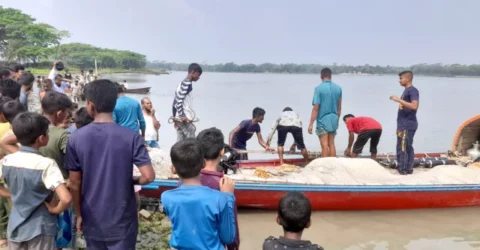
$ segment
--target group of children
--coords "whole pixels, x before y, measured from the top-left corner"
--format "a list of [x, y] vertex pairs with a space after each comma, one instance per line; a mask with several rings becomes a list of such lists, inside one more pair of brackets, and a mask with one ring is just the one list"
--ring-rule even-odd
[[[219, 171], [219, 164], [223, 156], [225, 147], [223, 133], [215, 128], [210, 128], [200, 132], [196, 139], [185, 139], [178, 142], [171, 148], [170, 154], [173, 166], [172, 172], [176, 173], [180, 178], [179, 186], [175, 189], [162, 193], [161, 201], [167, 215], [172, 223], [172, 232], [170, 240], [170, 246], [176, 249], [226, 249], [239, 249], [240, 241], [234, 192], [235, 186], [234, 182]], [[297, 192], [289, 192], [279, 202], [277, 222], [284, 230], [284, 237], [268, 237], [263, 244], [263, 249], [267, 250], [274, 249], [323, 249], [309, 241], [301, 240], [301, 236], [304, 229], [310, 227], [311, 207], [310, 201], [304, 194]]]

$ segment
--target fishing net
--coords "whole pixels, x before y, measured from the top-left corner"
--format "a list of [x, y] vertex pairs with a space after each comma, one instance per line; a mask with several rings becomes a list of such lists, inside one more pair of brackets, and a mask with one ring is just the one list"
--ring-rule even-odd
[[[280, 167], [261, 167], [254, 169], [239, 169], [236, 174], [227, 175], [238, 182], [255, 183], [283, 183], [317, 185], [427, 185], [432, 184], [436, 185], [443, 184], [480, 184], [480, 165], [471, 164], [467, 167], [456, 165], [442, 165], [431, 168], [416, 168], [413, 175], [401, 175], [394, 169], [385, 168], [375, 161], [370, 159], [332, 158], [320, 158], [311, 162], [304, 168], [292, 165], [284, 165]], [[150, 149], [149, 153], [152, 160], [152, 164], [155, 170], [157, 178], [164, 179], [175, 177], [170, 172], [171, 161], [168, 153], [164, 152], [160, 149]]]

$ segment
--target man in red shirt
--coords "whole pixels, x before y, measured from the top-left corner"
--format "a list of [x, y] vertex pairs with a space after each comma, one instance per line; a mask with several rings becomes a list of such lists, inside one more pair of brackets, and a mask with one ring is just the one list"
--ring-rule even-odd
[[[374, 119], [369, 117], [355, 117], [351, 114], [346, 114], [343, 118], [349, 132], [349, 140], [347, 149], [345, 151], [345, 156], [356, 158], [362, 151], [364, 147], [368, 140], [370, 140], [370, 148], [371, 158], [375, 160], [377, 153], [377, 146], [379, 142], [382, 132], [382, 128], [381, 124]], [[353, 143], [354, 139], [354, 133], [358, 135], [357, 140]], [[354, 149], [352, 151], [352, 144]]]

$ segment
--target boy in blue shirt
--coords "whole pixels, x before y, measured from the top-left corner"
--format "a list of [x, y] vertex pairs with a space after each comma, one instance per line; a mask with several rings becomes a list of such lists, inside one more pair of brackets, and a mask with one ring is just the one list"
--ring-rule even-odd
[[205, 165], [204, 153], [201, 145], [196, 139], [186, 139], [176, 143], [171, 149], [170, 157], [175, 170], [182, 182], [181, 186], [175, 189], [164, 192], [161, 196], [161, 200], [167, 215], [172, 223], [172, 232], [170, 240], [170, 246], [178, 250], [187, 249], [225, 250], [225, 246], [234, 242], [236, 233], [235, 218], [234, 214], [235, 198], [233, 194], [234, 190], [234, 184], [231, 179], [224, 177], [219, 181], [220, 191], [212, 189], [207, 186], [202, 186], [200, 178], [200, 173]]

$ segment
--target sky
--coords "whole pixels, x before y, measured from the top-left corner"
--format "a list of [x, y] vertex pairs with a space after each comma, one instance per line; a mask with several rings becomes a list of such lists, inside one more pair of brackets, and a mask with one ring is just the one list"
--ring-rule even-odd
[[72, 36], [63, 42], [82, 42], [105, 48], [124, 49], [146, 54], [149, 61], [217, 63], [297, 63], [371, 65], [385, 65], [406, 66], [419, 63], [468, 64], [480, 64], [479, 0], [264, 0], [35, 0], [0, 0], [0, 5], [19, 9], [42, 22], [48, 23], [59, 29], [68, 30]]

